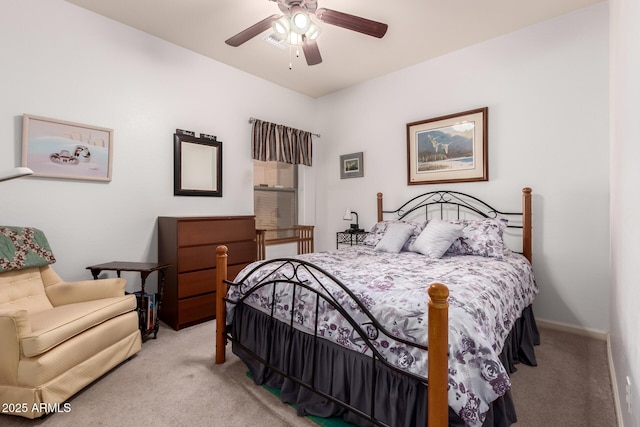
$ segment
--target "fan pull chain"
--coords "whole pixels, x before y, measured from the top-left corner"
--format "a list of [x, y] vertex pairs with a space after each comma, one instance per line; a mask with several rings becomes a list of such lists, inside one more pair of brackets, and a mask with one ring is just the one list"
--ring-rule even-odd
[[[291, 45], [289, 45], [289, 69], [292, 70], [292, 50], [293, 46]], [[299, 48], [300, 47], [296, 46], [296, 58], [298, 58], [300, 57], [300, 53]]]

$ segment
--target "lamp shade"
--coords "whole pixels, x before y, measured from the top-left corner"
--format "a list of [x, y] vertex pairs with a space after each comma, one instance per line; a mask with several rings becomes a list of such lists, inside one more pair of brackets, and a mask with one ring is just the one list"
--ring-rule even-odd
[[351, 220], [352, 218], [352, 211], [348, 208], [347, 208], [343, 217], [344, 220]]

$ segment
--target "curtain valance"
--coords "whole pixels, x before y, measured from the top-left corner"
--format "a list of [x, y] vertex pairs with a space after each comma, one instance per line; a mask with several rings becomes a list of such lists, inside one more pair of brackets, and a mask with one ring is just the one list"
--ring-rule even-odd
[[252, 125], [252, 145], [253, 159], [264, 161], [275, 161], [293, 164], [303, 164], [308, 166], [312, 166], [312, 133], [307, 131], [300, 130], [256, 119], [251, 119]]

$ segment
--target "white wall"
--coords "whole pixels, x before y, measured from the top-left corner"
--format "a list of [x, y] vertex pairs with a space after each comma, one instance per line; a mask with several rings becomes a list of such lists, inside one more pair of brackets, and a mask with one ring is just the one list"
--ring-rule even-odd
[[[493, 201], [498, 209], [515, 210], [521, 206], [521, 187], [533, 187], [533, 225], [534, 267], [540, 290], [534, 309], [539, 318], [604, 331], [608, 330], [609, 219], [608, 148], [608, 11], [606, 2], [598, 5], [444, 56], [331, 95], [321, 99], [323, 160], [326, 176], [318, 181], [317, 229], [326, 231], [316, 235], [317, 249], [329, 249], [335, 246], [335, 232], [346, 227], [341, 215], [347, 206], [359, 212], [361, 225], [369, 229], [375, 222], [376, 192], [384, 192], [386, 207], [394, 208], [411, 196], [443, 187], [472, 193]], [[406, 123], [476, 108], [489, 106], [489, 182], [441, 185], [407, 186], [406, 163]], [[364, 178], [339, 179], [339, 155], [364, 151]]]
[[[612, 0], [611, 5], [611, 171], [611, 304], [610, 340], [615, 370], [616, 391], [620, 399], [622, 425], [629, 427], [640, 426], [640, 335], [640, 314], [638, 308], [640, 297], [640, 274], [638, 270], [640, 231], [637, 212], [640, 208], [640, 194], [638, 187], [640, 172], [637, 161], [640, 156], [640, 84], [637, 79], [640, 74], [640, 28], [637, 24], [640, 20], [640, 4], [634, 0]], [[631, 413], [628, 412], [625, 393], [627, 375], [631, 380]]]
[[[0, 0], [0, 48], [6, 61], [0, 85], [0, 170], [20, 164], [21, 114], [28, 113], [113, 128], [115, 132], [113, 182], [105, 183], [26, 178], [0, 184], [0, 224], [37, 226], [46, 231], [58, 259], [56, 270], [67, 280], [89, 277], [85, 265], [111, 260], [152, 261], [157, 257], [155, 220], [158, 215], [252, 214], [251, 170], [248, 117], [254, 116], [323, 134], [314, 141], [314, 166], [303, 170], [303, 222], [316, 225], [316, 249], [321, 250], [335, 248], [335, 232], [347, 227], [341, 216], [347, 206], [359, 212], [361, 226], [371, 227], [375, 220], [375, 192], [382, 191], [389, 207], [411, 195], [442, 186], [406, 186], [406, 123], [483, 106], [489, 106], [489, 182], [445, 186], [487, 197], [503, 209], [519, 208], [521, 187], [530, 186], [534, 189], [534, 264], [541, 292], [534, 309], [540, 318], [606, 331], [609, 327], [608, 300], [609, 194], [608, 173], [608, 11], [605, 3], [498, 38], [316, 100], [302, 96], [59, 0]], [[224, 198], [173, 197], [172, 134], [177, 127], [217, 135], [224, 144]], [[338, 155], [364, 150], [365, 178], [339, 179]]]
[[[346, 206], [360, 212], [360, 224], [368, 229], [375, 221], [375, 193], [383, 191], [388, 208], [419, 192], [446, 187], [493, 199], [499, 208], [519, 209], [521, 187], [530, 186], [534, 189], [534, 265], [541, 292], [534, 309], [539, 318], [605, 331], [610, 329], [618, 392], [624, 406], [624, 378], [629, 375], [634, 386], [633, 415], [623, 413], [625, 426], [640, 425], [638, 311], [634, 305], [640, 300], [637, 268], [639, 231], [636, 212], [640, 202], [635, 184], [640, 177], [636, 166], [640, 89], [635, 76], [640, 75], [638, 3], [631, 0], [612, 0], [611, 162], [609, 167], [608, 8], [607, 2], [436, 59], [317, 100], [302, 96], [59, 0], [0, 0], [0, 51], [4, 57], [0, 90], [0, 171], [20, 165], [22, 113], [28, 113], [115, 129], [113, 182], [105, 183], [48, 179], [29, 177], [0, 184], [0, 224], [34, 226], [44, 229], [58, 259], [56, 270], [67, 280], [89, 278], [86, 265], [111, 260], [153, 261], [157, 258], [156, 217], [160, 215], [206, 215], [251, 214], [253, 210], [248, 117], [252, 116], [323, 134], [314, 141], [314, 168], [302, 168], [302, 222], [316, 225], [316, 249], [322, 250], [335, 248], [335, 232], [348, 226], [341, 218]], [[436, 186], [406, 186], [406, 123], [474, 108], [489, 106], [489, 182]], [[177, 127], [217, 135], [224, 145], [224, 198], [173, 197], [172, 134]], [[338, 159], [341, 154], [364, 151], [365, 177], [340, 181]], [[609, 233], [611, 237], [611, 311], [609, 307]], [[140, 279], [129, 275], [132, 288]]]
[[[249, 117], [256, 117], [315, 132], [312, 121], [315, 116], [316, 101], [188, 51], [60, 0], [0, 0], [0, 50], [4, 59], [0, 81], [0, 171], [20, 165], [22, 113], [26, 113], [115, 129], [113, 179], [110, 183], [30, 177], [4, 182], [0, 186], [0, 225], [36, 226], [45, 231], [58, 261], [54, 268], [65, 280], [91, 278], [85, 266], [113, 260], [138, 261], [155, 261], [157, 257], [156, 217], [162, 215], [220, 215], [253, 213], [252, 178]], [[223, 198], [173, 196], [173, 134], [176, 128], [217, 135], [223, 143]], [[313, 168], [304, 172], [303, 180], [313, 182]], [[132, 274], [130, 287], [136, 287], [140, 279]], [[310, 191], [304, 197], [314, 197]]]

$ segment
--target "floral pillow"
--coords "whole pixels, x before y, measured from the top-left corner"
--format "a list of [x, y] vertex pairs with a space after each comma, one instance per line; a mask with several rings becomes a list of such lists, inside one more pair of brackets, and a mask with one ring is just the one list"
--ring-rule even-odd
[[474, 255], [486, 257], [503, 258], [505, 253], [509, 251], [503, 240], [503, 232], [507, 225], [507, 221], [503, 219], [482, 219], [480, 220], [451, 220], [450, 223], [463, 225], [462, 236], [455, 240], [449, 249], [447, 250], [446, 255]]
[[398, 223], [405, 224], [409, 224], [413, 229], [409, 238], [402, 247], [401, 251], [409, 251], [416, 239], [427, 225], [427, 221], [416, 222], [399, 220], [383, 220], [374, 225], [364, 240], [363, 245], [371, 246], [373, 247], [377, 246], [384, 236], [390, 224]]

